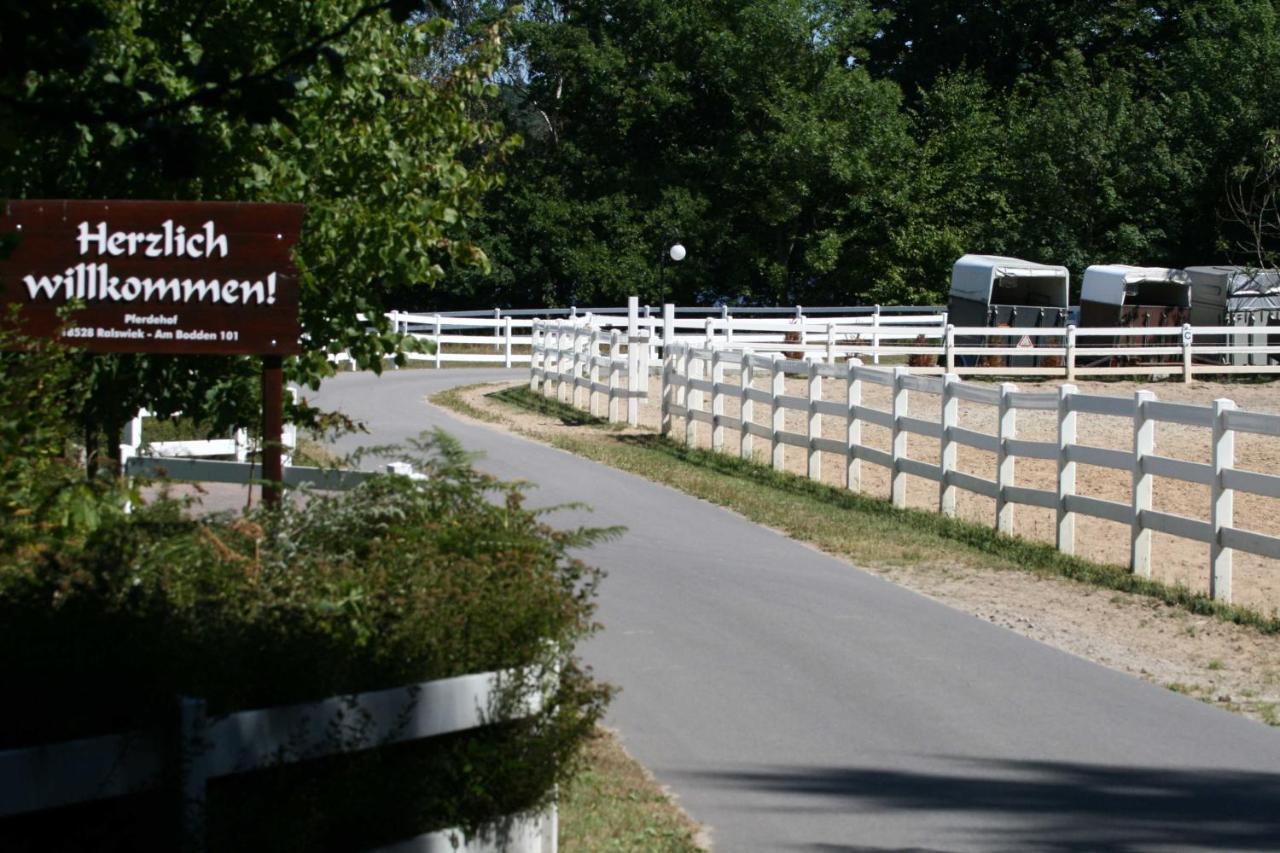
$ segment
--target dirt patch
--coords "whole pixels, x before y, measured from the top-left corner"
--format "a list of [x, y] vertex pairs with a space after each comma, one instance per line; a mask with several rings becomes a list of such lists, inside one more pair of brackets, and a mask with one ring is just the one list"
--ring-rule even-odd
[[[1070, 653], [1278, 726], [1280, 723], [1280, 636], [1194, 614], [1138, 595], [1115, 592], [1075, 582], [1011, 571], [933, 565], [917, 567], [861, 567], [944, 603]], [[537, 414], [498, 403], [485, 395], [506, 385], [496, 385], [463, 390], [462, 401], [502, 427], [547, 442], [566, 436], [606, 443], [616, 433], [589, 426], [568, 426], [553, 415]], [[802, 451], [789, 454], [789, 468], [802, 474]], [[657, 425], [658, 408], [649, 405], [643, 412], [644, 420]], [[1121, 393], [1116, 383], [1091, 383], [1102, 387], [1096, 393]], [[726, 450], [737, 452], [736, 434], [726, 432]], [[917, 506], [930, 506], [917, 489], [908, 491]], [[879, 494], [888, 494], [888, 480], [881, 475]], [[824, 481], [827, 477], [835, 460], [824, 460]], [[912, 442], [910, 453], [928, 459]], [[1238, 398], [1242, 408], [1260, 408]], [[788, 429], [802, 430], [800, 423], [788, 423]], [[710, 428], [700, 427], [704, 444]], [[864, 470], [864, 485], [875, 482]], [[936, 486], [930, 483], [932, 500], [936, 501]], [[841, 483], [842, 472], [828, 481]], [[1162, 393], [1164, 399], [1188, 399]], [[994, 511], [979, 519], [989, 523]], [[1082, 545], [1089, 535], [1080, 531]], [[1108, 438], [1102, 430], [1096, 440]], [[1172, 455], [1166, 445], [1159, 451]]]

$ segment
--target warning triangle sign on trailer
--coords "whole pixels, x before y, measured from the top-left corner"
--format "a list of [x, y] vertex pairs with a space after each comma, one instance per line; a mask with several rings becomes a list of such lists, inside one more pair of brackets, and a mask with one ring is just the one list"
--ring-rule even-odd
[[1024, 335], [1019, 341], [1017, 345], [1018, 348], [1033, 348], [1033, 343], [1031, 337], [1028, 335]]

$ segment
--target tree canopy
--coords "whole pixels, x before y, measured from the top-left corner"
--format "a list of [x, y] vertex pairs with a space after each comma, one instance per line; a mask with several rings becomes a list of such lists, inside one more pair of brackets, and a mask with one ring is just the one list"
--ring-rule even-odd
[[[975, 2], [836, 0], [583, 0], [534, 0], [516, 20], [508, 49], [499, 115], [526, 138], [502, 186], [490, 193], [477, 237], [495, 262], [492, 275], [460, 274], [435, 301], [554, 304], [618, 302], [627, 292], [658, 300], [769, 303], [936, 302], [944, 296], [950, 264], [964, 251], [1010, 253], [1081, 269], [1096, 262], [1178, 265], [1230, 260], [1230, 177], [1258, 159], [1268, 132], [1280, 126], [1277, 101], [1280, 41], [1274, 0], [1191, 0], [1171, 3]], [[690, 249], [683, 263], [662, 262], [662, 250], [677, 238]]]
[[[309, 352], [289, 362], [292, 378], [313, 382], [326, 373], [325, 352], [344, 350], [376, 370], [398, 343], [380, 319], [394, 293], [409, 285], [430, 287], [440, 283], [446, 267], [486, 266], [487, 258], [465, 232], [483, 193], [496, 185], [495, 163], [511, 144], [481, 105], [497, 93], [491, 79], [500, 57], [501, 19], [450, 39], [450, 18], [422, 0], [234, 0], [200, 4], [174, 0], [0, 0], [0, 198], [133, 198], [303, 202], [309, 207], [296, 259], [301, 273], [301, 320]], [[84, 423], [113, 429], [142, 404], [162, 412], [180, 411], [221, 424], [253, 424], [257, 421], [253, 363], [237, 358], [155, 358], [86, 356], [84, 369], [95, 374], [97, 391], [83, 414]]]
[[[1262, 258], [1238, 212], [1242, 197], [1267, 199], [1272, 141], [1280, 126], [1280, 44], [1276, 0], [1178, 0], [1167, 2], [892, 0], [532, 0], [522, 7], [495, 0], [234, 0], [197, 4], [171, 0], [0, 0], [0, 197], [173, 198], [302, 201], [310, 207], [298, 258], [303, 274], [303, 326], [314, 351], [291, 365], [293, 378], [313, 381], [325, 373], [324, 352], [345, 349], [375, 368], [397, 345], [387, 330], [366, 334], [382, 310], [617, 303], [633, 292], [648, 301], [755, 303], [937, 302], [944, 297], [950, 265], [963, 252], [1006, 253], [1081, 269], [1096, 261], [1174, 266]], [[138, 403], [245, 423], [257, 402], [245, 390], [254, 368], [243, 360], [93, 359], [109, 408], [90, 418], [108, 424]], [[664, 258], [676, 239], [689, 249], [680, 264]]]

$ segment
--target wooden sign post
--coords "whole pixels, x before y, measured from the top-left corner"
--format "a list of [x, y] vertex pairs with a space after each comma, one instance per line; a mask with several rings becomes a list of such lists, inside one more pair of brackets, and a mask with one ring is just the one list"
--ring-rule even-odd
[[[98, 353], [257, 355], [263, 358], [263, 445], [264, 501], [278, 504], [282, 480], [283, 356], [299, 352], [298, 286], [291, 253], [299, 237], [305, 208], [301, 205], [212, 202], [102, 201], [7, 201], [0, 210], [0, 236], [13, 245], [7, 257], [0, 258], [0, 295], [6, 304], [18, 304], [22, 332]], [[66, 321], [58, 314], [74, 305]]]

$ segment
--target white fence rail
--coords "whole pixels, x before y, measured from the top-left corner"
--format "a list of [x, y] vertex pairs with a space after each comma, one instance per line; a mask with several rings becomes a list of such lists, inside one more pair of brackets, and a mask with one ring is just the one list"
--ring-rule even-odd
[[854, 357], [870, 364], [910, 360], [913, 371], [932, 374], [1062, 377], [1069, 381], [1078, 377], [1116, 375], [1180, 375], [1189, 382], [1195, 375], [1280, 373], [1280, 331], [1250, 326], [1066, 328], [957, 327], [949, 324], [946, 312], [938, 308], [910, 306], [863, 306], [758, 308], [740, 307], [694, 308], [667, 304], [658, 311], [632, 297], [625, 308], [563, 309], [494, 309], [490, 312], [391, 313], [386, 316], [398, 332], [420, 344], [420, 351], [407, 353], [406, 359], [439, 367], [452, 363], [496, 364], [506, 367], [533, 363], [538, 338], [549, 330], [584, 327], [631, 336], [647, 334], [651, 362], [656, 364], [663, 346], [676, 343], [783, 353], [791, 357], [833, 362]]
[[[753, 458], [758, 440], [766, 444], [772, 467], [783, 470], [788, 447], [804, 453], [808, 477], [820, 480], [824, 452], [843, 457], [844, 486], [859, 490], [863, 463], [888, 469], [894, 506], [905, 507], [907, 476], [921, 477], [938, 484], [937, 510], [954, 516], [958, 489], [994, 499], [996, 528], [1012, 535], [1016, 505], [1048, 508], [1056, 513], [1056, 546], [1065, 553], [1075, 553], [1076, 518], [1082, 514], [1130, 526], [1129, 564], [1136, 574], [1151, 577], [1151, 533], [1160, 532], [1206, 544], [1210, 596], [1230, 602], [1233, 551], [1280, 559], [1280, 538], [1235, 526], [1234, 497], [1236, 491], [1280, 499], [1280, 476], [1235, 468], [1235, 434], [1249, 433], [1280, 438], [1280, 414], [1238, 411], [1230, 399], [1203, 406], [1162, 402], [1147, 390], [1128, 397], [1082, 394], [1070, 383], [1053, 392], [1022, 392], [1014, 385], [985, 386], [962, 382], [956, 374], [924, 375], [902, 366], [886, 369], [862, 364], [855, 358], [842, 362], [787, 358], [783, 354], [724, 348], [720, 338], [708, 338], [712, 345], [697, 346], [677, 339], [662, 350], [660, 431], [693, 445], [703, 441], [701, 430], [708, 427], [710, 448], [724, 451], [726, 430], [737, 432], [743, 458]], [[539, 327], [530, 374], [531, 389], [617, 422], [619, 401], [636, 404], [648, 394], [650, 334], [628, 338], [558, 321]], [[1154, 479], [1160, 477], [1209, 487], [1208, 521], [1156, 510], [1152, 500]], [[1160, 455], [1156, 450], [1156, 427], [1159, 422], [1204, 428], [1211, 439], [1211, 462], [1193, 462]], [[1129, 472], [1132, 480], [1131, 501], [1124, 503], [1076, 494], [1078, 465], [1092, 465]], [[1117, 450], [1082, 444], [1076, 439], [1079, 414], [1117, 416], [1131, 422], [1130, 450]], [[1056, 441], [1031, 441], [1018, 437], [1018, 412], [1028, 410], [1056, 413]], [[1056, 462], [1056, 484], [1053, 490], [1017, 485], [1017, 459], [1035, 459]], [[958, 423], [959, 401], [995, 408], [995, 434], [963, 428]], [[996, 458], [990, 478], [957, 470], [957, 451], [961, 445], [992, 453]], [[940, 397], [938, 421], [908, 415], [911, 394]], [[906, 449], [909, 434], [937, 440], [938, 454], [932, 459], [912, 458]], [[887, 411], [864, 404], [862, 390], [866, 383], [890, 388], [892, 404]], [[890, 430], [889, 451], [869, 446], [862, 441], [863, 424]], [[846, 400], [823, 400], [823, 378], [845, 383]], [[832, 418], [843, 425], [843, 441], [823, 436], [823, 422]], [[786, 430], [786, 412], [805, 414], [805, 432]], [[788, 394], [787, 377], [805, 379], [806, 395]], [[755, 422], [756, 404], [770, 407], [770, 424]], [[725, 400], [738, 400], [740, 417], [725, 415]], [[768, 376], [768, 391], [756, 386]], [[629, 411], [627, 422], [639, 422]]]
[[[496, 698], [506, 684], [519, 683], [520, 672], [508, 671], [476, 674], [274, 708], [240, 711], [217, 717], [208, 716], [203, 699], [183, 698], [180, 703], [181, 729], [177, 765], [181, 770], [184, 849], [203, 850], [205, 834], [204, 816], [207, 784], [214, 779], [249, 771], [473, 729], [539, 713], [542, 696], [536, 692], [502, 719], [494, 712]], [[0, 752], [0, 818], [46, 810], [150, 790], [164, 782], [167, 754], [158, 736], [148, 732], [129, 732]], [[475, 853], [503, 850], [512, 853], [555, 853], [557, 824], [554, 804], [545, 814], [512, 817], [469, 838], [461, 829], [439, 830], [381, 849]]]

